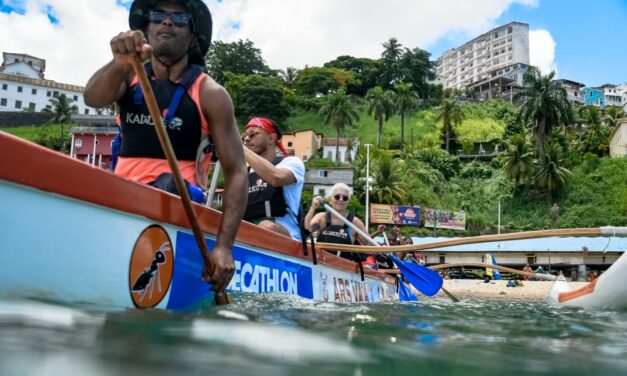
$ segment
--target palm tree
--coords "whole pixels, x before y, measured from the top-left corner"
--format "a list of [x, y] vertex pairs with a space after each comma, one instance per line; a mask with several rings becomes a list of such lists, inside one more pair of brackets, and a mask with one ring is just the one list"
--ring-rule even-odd
[[395, 37], [391, 37], [386, 43], [385, 41], [382, 45], [384, 49], [380, 57], [384, 60], [393, 61], [397, 61], [401, 56], [403, 52], [402, 46]]
[[557, 192], [567, 184], [568, 179], [571, 174], [569, 170], [563, 167], [564, 161], [562, 154], [562, 147], [557, 143], [553, 142], [548, 144], [546, 151], [541, 157], [539, 161], [538, 170], [533, 179], [538, 187], [546, 190], [551, 204], [554, 203]]
[[291, 67], [287, 67], [286, 69], [279, 72], [285, 83], [286, 87], [291, 89], [293, 86], [298, 76], [299, 71], [297, 68]]
[[449, 151], [450, 138], [452, 127], [456, 126], [462, 123], [464, 116], [461, 108], [455, 99], [444, 98], [440, 106], [436, 110], [438, 114], [437, 120], [443, 120], [443, 131], [445, 134], [445, 142], [447, 154]]
[[603, 126], [603, 118], [600, 110], [596, 107], [587, 107], [583, 114], [583, 123], [586, 124], [586, 129], [584, 133], [581, 137], [583, 152], [591, 152], [601, 156], [605, 154], [609, 148], [609, 140], [610, 128]]
[[536, 152], [539, 158], [543, 157], [546, 144], [546, 137], [550, 132], [552, 128], [569, 119], [571, 115], [570, 103], [567, 99], [567, 95], [566, 91], [560, 82], [554, 80], [555, 76], [554, 71], [547, 75], [542, 75], [537, 68], [530, 67], [524, 76], [522, 90], [516, 94], [516, 100], [523, 100], [519, 110], [519, 114], [525, 121], [532, 121], [535, 123], [536, 139]]
[[396, 85], [396, 94], [395, 98], [396, 106], [400, 114], [401, 118], [401, 137], [400, 150], [403, 151], [404, 147], [404, 129], [405, 113], [409, 110], [416, 107], [418, 102], [418, 95], [413, 91], [412, 91], [410, 86], [402, 82]]
[[613, 130], [615, 127], [619, 118], [625, 117], [625, 112], [621, 107], [617, 106], [609, 106], [605, 108], [605, 115], [602, 117], [608, 127]]
[[325, 101], [320, 109], [320, 113], [324, 116], [325, 123], [333, 126], [336, 131], [336, 163], [339, 162], [339, 145], [340, 131], [348, 126], [352, 127], [355, 122], [359, 119], [359, 114], [354, 103], [351, 100], [350, 96], [346, 95], [344, 88], [341, 88], [336, 91], [329, 94], [325, 97]]
[[517, 186], [530, 176], [534, 166], [533, 149], [522, 134], [516, 134], [511, 137], [508, 148], [504, 156], [505, 160], [503, 171], [509, 178], [514, 180]]
[[400, 61], [402, 56], [403, 56], [404, 50], [402, 46], [396, 38], [391, 38], [382, 44], [384, 49], [381, 55], [380, 63], [380, 82], [383, 87], [387, 89], [391, 88], [391, 85], [399, 79], [401, 75], [401, 65]]
[[393, 103], [392, 92], [385, 90], [382, 87], [378, 86], [369, 90], [366, 96], [366, 98], [369, 103], [368, 114], [370, 115], [374, 115], [374, 119], [378, 121], [377, 143], [377, 147], [381, 148], [381, 141], [383, 122], [388, 120], [393, 111], [394, 105]]
[[61, 93], [59, 96], [51, 98], [49, 101], [50, 104], [44, 108], [42, 112], [53, 115], [49, 122], [61, 124], [61, 151], [65, 150], [65, 143], [63, 125], [70, 122], [72, 115], [78, 113], [78, 107], [73, 104], [74, 100]]
[[403, 168], [401, 160], [394, 158], [388, 153], [382, 153], [373, 167], [373, 177], [374, 181], [372, 187], [373, 196], [378, 203], [385, 204], [398, 204], [402, 203], [407, 195], [407, 188], [405, 183], [402, 179], [403, 175]]

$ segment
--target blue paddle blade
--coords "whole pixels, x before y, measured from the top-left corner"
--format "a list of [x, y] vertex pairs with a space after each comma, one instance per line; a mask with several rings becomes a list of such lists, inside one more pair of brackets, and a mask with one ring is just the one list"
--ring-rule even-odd
[[399, 281], [399, 299], [401, 302], [414, 301], [418, 301], [418, 299], [408, 286], [404, 283], [402, 275]]
[[389, 255], [397, 266], [403, 275], [409, 282], [412, 285], [420, 292], [427, 296], [434, 296], [441, 288], [443, 284], [443, 279], [438, 273], [419, 264], [414, 264], [402, 261], [393, 255]]

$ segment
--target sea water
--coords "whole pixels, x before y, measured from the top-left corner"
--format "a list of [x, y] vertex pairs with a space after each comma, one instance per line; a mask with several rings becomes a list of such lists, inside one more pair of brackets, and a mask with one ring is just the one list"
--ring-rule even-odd
[[424, 298], [416, 303], [347, 305], [316, 302], [278, 294], [256, 295], [232, 295], [233, 305], [217, 307], [208, 302], [191, 311], [183, 312], [109, 309], [60, 305], [53, 302], [0, 300], [0, 375], [205, 375], [209, 374], [262, 375], [543, 375], [627, 375], [627, 312], [611, 311], [588, 311], [580, 309], [551, 307], [542, 302], [467, 300], [457, 303], [439, 298]]

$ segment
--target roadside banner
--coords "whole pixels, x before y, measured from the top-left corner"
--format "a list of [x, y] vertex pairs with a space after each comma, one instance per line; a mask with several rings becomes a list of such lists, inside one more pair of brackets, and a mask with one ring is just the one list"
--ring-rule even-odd
[[370, 223], [405, 225], [416, 226], [420, 226], [420, 207], [416, 206], [388, 205], [378, 204], [370, 204]]
[[424, 218], [424, 227], [430, 228], [434, 228], [434, 219], [435, 221], [435, 227], [441, 229], [465, 230], [466, 216], [464, 211], [456, 212], [444, 210], [440, 210], [425, 208], [423, 208]]

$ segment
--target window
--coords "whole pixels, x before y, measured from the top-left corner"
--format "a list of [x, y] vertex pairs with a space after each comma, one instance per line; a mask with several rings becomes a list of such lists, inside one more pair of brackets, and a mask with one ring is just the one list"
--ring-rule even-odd
[[37, 89], [34, 89], [34, 87], [31, 91], [32, 95], [36, 95], [37, 93]]
[[85, 115], [89, 115], [89, 109], [85, 109], [84, 112]]
[[511, 27], [509, 27], [508, 30], [508, 34], [511, 34], [513, 32], [513, 28]]
[[328, 177], [328, 171], [324, 170], [319, 170], [318, 173], [318, 177]]
[[323, 196], [321, 197], [325, 197], [326, 193], [326, 189], [322, 188], [321, 187], [318, 191], [318, 195]]
[[22, 102], [18, 100], [16, 100], [15, 104], [15, 108], [17, 109], [21, 109], [22, 107]]
[[439, 263], [442, 264], [446, 263], [445, 258], [445, 254], [439, 254]]
[[23, 87], [22, 86], [18, 86], [17, 88], [17, 92], [20, 93], [23, 91]]
[[47, 97], [51, 97], [52, 96], [52, 92], [51, 91], [47, 91], [47, 95], [46, 93]]
[[58, 91], [54, 91], [53, 93], [53, 97], [56, 98], [59, 96], [59, 92]]
[[527, 254], [527, 263], [530, 265], [532, 265], [536, 263], [536, 258], [535, 254]]
[[75, 95], [74, 94], [73, 99], [75, 102], [78, 101], [78, 97], [79, 96]]
[[289, 141], [287, 144], [287, 147], [292, 147], [293, 146], [293, 142]]
[[7, 99], [5, 98], [1, 98], [0, 101], [0, 106], [6, 107], [7, 105]]
[[8, 85], [6, 84], [2, 84], [2, 90], [7, 90], [8, 89]]
[[36, 104], [32, 102], [30, 102], [29, 105], [29, 110], [34, 111], [35, 111], [36, 107]]

